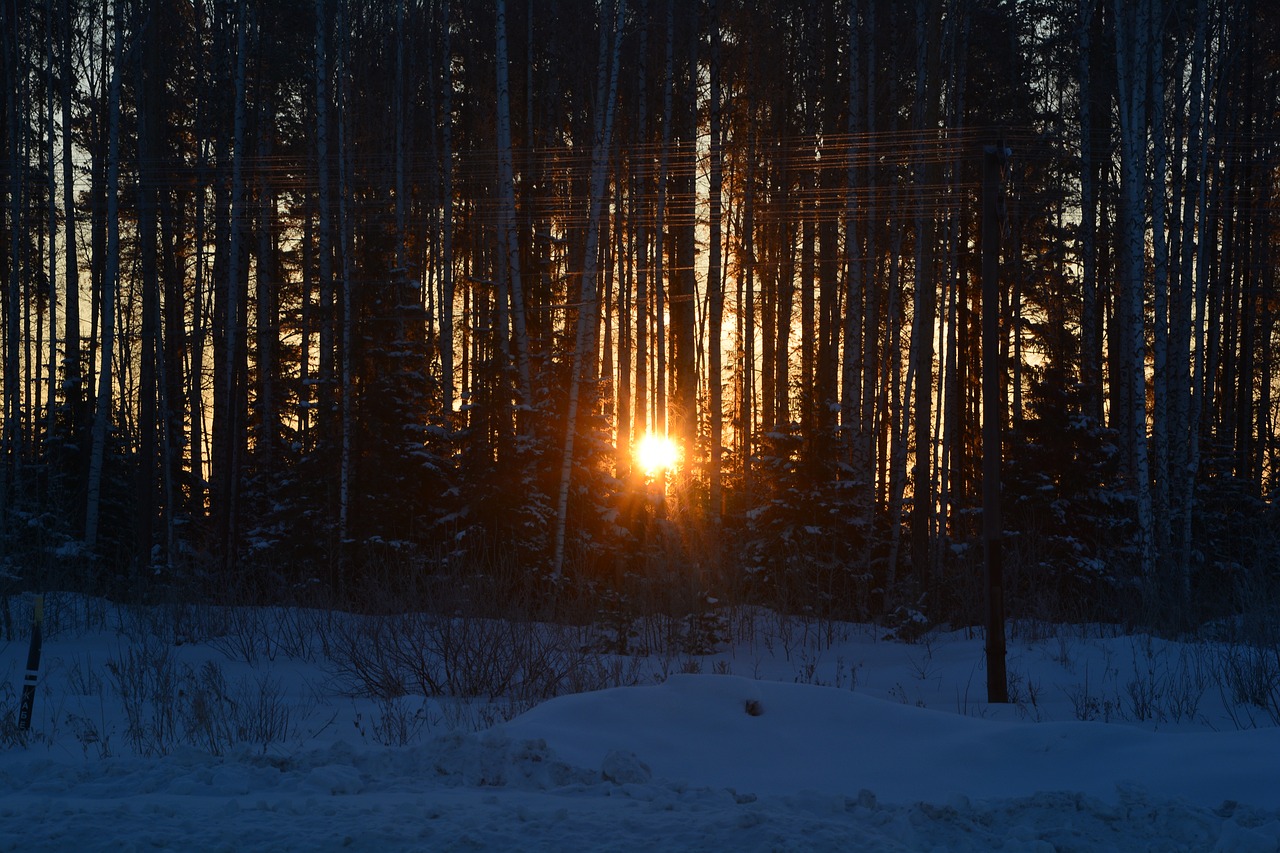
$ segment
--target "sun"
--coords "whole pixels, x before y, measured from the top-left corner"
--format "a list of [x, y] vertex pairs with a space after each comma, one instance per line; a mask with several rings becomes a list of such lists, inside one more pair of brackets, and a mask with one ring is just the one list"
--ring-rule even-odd
[[679, 455], [677, 446], [669, 437], [646, 433], [637, 444], [635, 451], [636, 460], [646, 474], [650, 476], [674, 467]]

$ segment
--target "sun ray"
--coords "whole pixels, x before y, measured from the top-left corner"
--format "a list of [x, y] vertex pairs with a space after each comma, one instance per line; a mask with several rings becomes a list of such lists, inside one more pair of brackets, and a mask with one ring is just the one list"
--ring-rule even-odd
[[676, 444], [668, 437], [647, 432], [636, 445], [635, 454], [637, 462], [646, 475], [652, 476], [673, 467], [678, 459], [679, 453]]

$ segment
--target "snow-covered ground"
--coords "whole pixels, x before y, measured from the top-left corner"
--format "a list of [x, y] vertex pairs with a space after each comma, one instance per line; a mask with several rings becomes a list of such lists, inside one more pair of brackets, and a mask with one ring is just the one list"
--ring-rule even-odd
[[[987, 706], [981, 637], [965, 632], [930, 632], [910, 643], [886, 639], [884, 629], [742, 611], [727, 614], [713, 655], [682, 654], [651, 625], [634, 627], [628, 643], [646, 654], [565, 656], [592, 673], [563, 682], [604, 688], [546, 700], [425, 698], [420, 691], [383, 699], [354, 695], [358, 665], [381, 659], [373, 650], [353, 656], [343, 637], [402, 644], [409, 623], [385, 623], [401, 633], [351, 630], [363, 621], [340, 615], [276, 609], [124, 608], [73, 596], [49, 596], [44, 653], [30, 734], [21, 739], [12, 727], [26, 661], [30, 598], [9, 600], [13, 639], [0, 641], [0, 850], [779, 850], [1280, 851], [1280, 732], [1262, 694], [1240, 702], [1242, 689], [1277, 684], [1267, 656], [1216, 642], [1172, 643], [1095, 626], [1012, 625], [1009, 643], [1010, 705]], [[558, 634], [561, 650], [591, 649], [602, 633], [585, 628]], [[522, 625], [511, 636], [543, 634], [548, 626]], [[499, 634], [450, 631], [474, 643]]]

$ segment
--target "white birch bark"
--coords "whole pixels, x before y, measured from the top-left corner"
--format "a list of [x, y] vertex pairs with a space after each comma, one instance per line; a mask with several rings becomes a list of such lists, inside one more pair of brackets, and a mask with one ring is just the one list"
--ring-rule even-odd
[[1119, 205], [1118, 277], [1126, 327], [1122, 329], [1122, 344], [1128, 349], [1127, 366], [1129, 375], [1116, 378], [1128, 384], [1129, 416], [1127, 420], [1131, 434], [1133, 486], [1137, 503], [1138, 546], [1143, 577], [1150, 578], [1154, 567], [1153, 512], [1148, 451], [1145, 379], [1144, 288], [1145, 227], [1143, 205], [1147, 150], [1147, 130], [1146, 111], [1150, 0], [1133, 3], [1115, 0], [1115, 27], [1121, 142], [1121, 183]]

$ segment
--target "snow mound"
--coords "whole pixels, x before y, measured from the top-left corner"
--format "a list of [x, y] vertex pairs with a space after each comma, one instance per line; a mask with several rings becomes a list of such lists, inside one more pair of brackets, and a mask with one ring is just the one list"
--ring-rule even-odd
[[[1237, 771], [1253, 791], [1240, 801], [1275, 805], [1276, 779], [1264, 776], [1277, 754], [1273, 732], [1230, 736], [1150, 735], [1103, 725], [1007, 724], [957, 717], [832, 689], [711, 676], [679, 676], [660, 685], [562, 697], [486, 734], [445, 734], [413, 747], [387, 749], [338, 742], [283, 757], [240, 753], [220, 758], [188, 751], [157, 759], [111, 758], [86, 762], [8, 755], [0, 765], [0, 849], [105, 851], [170, 849], [229, 850], [585, 850], [1006, 851], [1206, 850], [1233, 853], [1280, 850], [1280, 811], [1232, 802], [1206, 805], [1204, 797]], [[1216, 743], [1231, 760], [1202, 763], [1198, 753]], [[1198, 788], [1188, 780], [1197, 773], [1172, 771], [1181, 761], [1213, 780]], [[761, 715], [746, 713], [749, 702], [760, 703]]]
[[[844, 796], [868, 788], [887, 801], [945, 805], [961, 794], [971, 798], [1007, 798], [1063, 791], [1077, 792], [1115, 806], [1133, 794], [1180, 799], [1208, 808], [1242, 801], [1267, 809], [1280, 808], [1280, 730], [1174, 733], [1138, 731], [1100, 723], [1074, 722], [1034, 723], [996, 722], [923, 709], [832, 688], [708, 675], [676, 675], [657, 686], [621, 688], [562, 697], [543, 704], [507, 724], [503, 730], [515, 740], [537, 739], [574, 766], [597, 767], [614, 750], [631, 750], [652, 768], [655, 777], [688, 784], [761, 794], [782, 794], [809, 790]], [[755, 717], [744, 710], [753, 702], [764, 712]]]
[[[958, 635], [912, 647], [851, 637], [811, 658], [804, 680], [821, 679], [835, 688], [720, 676], [677, 675], [657, 685], [564, 696], [484, 733], [462, 733], [469, 706], [410, 696], [388, 712], [373, 700], [327, 695], [315, 664], [298, 659], [223, 664], [231, 676], [279, 686], [270, 694], [299, 715], [290, 735], [265, 744], [243, 740], [220, 756], [170, 740], [163, 752], [135, 758], [131, 724], [110, 678], [96, 675], [104, 655], [125, 653], [133, 639], [94, 632], [50, 639], [31, 738], [0, 751], [0, 850], [45, 851], [223, 850], [476, 851], [722, 850], [747, 851], [1217, 851], [1221, 853], [1280, 853], [1280, 730], [1214, 731], [1251, 718], [1248, 709], [1216, 708], [1147, 726], [1070, 722], [1018, 722], [1026, 708], [969, 702], [968, 691], [982, 643]], [[1071, 689], [1088, 670], [1109, 672], [1103, 697], [1112, 711], [1130, 667], [1165, 678], [1167, 662], [1205, 662], [1182, 648], [1122, 637], [1079, 643], [1067, 637], [1051, 647], [1032, 644], [1011, 658], [1040, 693], [1035, 718], [1062, 721], [1079, 715]], [[377, 722], [410, 712], [423, 730], [404, 747], [386, 747]], [[739, 649], [762, 677], [801, 678], [792, 665], [757, 650]], [[0, 676], [21, 677], [26, 645], [0, 643]], [[213, 652], [191, 642], [171, 652], [196, 668]]]

